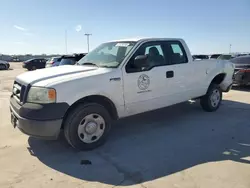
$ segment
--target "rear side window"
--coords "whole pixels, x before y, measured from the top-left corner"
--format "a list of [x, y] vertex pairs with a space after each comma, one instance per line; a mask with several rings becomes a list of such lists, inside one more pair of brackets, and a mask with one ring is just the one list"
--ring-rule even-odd
[[166, 48], [165, 46], [166, 52], [168, 55], [169, 64], [178, 64], [187, 63], [188, 61], [188, 59], [186, 53], [182, 44], [178, 41], [170, 41], [166, 43]]
[[183, 56], [183, 53], [179, 45], [177, 44], [171, 44], [171, 45], [173, 52], [174, 53], [178, 53]]

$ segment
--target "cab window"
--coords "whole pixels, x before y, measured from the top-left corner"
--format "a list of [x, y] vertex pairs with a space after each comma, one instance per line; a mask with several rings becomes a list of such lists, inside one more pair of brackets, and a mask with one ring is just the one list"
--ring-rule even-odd
[[180, 43], [182, 42], [176, 41], [168, 41], [165, 46], [166, 50], [169, 55], [168, 54], [169, 59], [167, 60], [169, 60], [169, 64], [177, 64], [188, 63], [188, 59], [186, 53], [182, 44]]

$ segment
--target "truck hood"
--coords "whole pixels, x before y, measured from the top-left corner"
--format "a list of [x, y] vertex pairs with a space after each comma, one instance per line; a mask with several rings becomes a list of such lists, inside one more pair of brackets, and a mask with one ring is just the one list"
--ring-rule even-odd
[[54, 67], [50, 68], [46, 68], [39, 70], [32, 71], [21, 74], [16, 77], [16, 80], [20, 83], [25, 84], [23, 85], [32, 84], [48, 79], [51, 79], [56, 77], [60, 77], [74, 74], [79, 73], [92, 71], [98, 69], [97, 67], [91, 66], [81, 66], [69, 65], [66, 65], [62, 66]]

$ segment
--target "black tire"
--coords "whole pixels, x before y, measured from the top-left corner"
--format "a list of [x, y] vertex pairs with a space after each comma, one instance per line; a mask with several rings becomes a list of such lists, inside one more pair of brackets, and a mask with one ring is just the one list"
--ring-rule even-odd
[[[64, 134], [66, 139], [70, 145], [79, 150], [91, 150], [100, 146], [105, 143], [107, 137], [111, 127], [111, 119], [110, 115], [106, 109], [101, 105], [94, 103], [90, 103], [86, 104], [81, 104], [79, 105], [70, 112], [66, 118], [64, 124]], [[78, 135], [78, 128], [81, 122], [84, 118], [85, 117], [91, 114], [97, 114], [101, 116], [104, 120], [105, 122], [105, 127], [104, 132], [100, 138], [96, 141], [91, 143], [86, 143], [82, 141]]]
[[[217, 84], [211, 84], [208, 89], [207, 93], [202, 98], [201, 96], [200, 103], [203, 109], [204, 110], [208, 112], [212, 112], [217, 110], [219, 107], [221, 103], [222, 99], [222, 92], [220, 88]], [[211, 97], [214, 91], [215, 92], [217, 91], [219, 96], [219, 100], [218, 104], [212, 101]], [[216, 104], [218, 105], [215, 105]]]
[[7, 70], [7, 66], [4, 64], [0, 64], [0, 70]]

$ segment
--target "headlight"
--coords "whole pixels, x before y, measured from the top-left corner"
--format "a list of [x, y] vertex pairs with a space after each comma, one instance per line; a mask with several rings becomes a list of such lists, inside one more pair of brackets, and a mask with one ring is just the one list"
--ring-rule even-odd
[[55, 103], [56, 101], [56, 90], [52, 88], [33, 87], [31, 87], [28, 93], [27, 102], [36, 103]]

